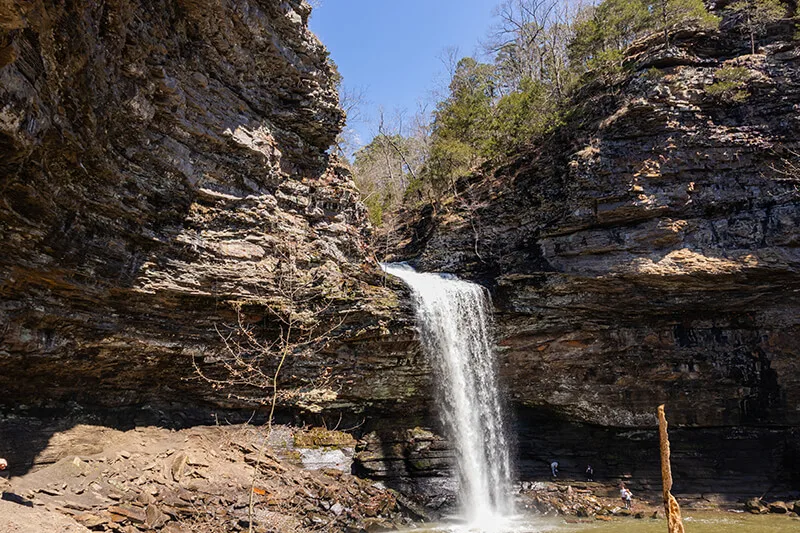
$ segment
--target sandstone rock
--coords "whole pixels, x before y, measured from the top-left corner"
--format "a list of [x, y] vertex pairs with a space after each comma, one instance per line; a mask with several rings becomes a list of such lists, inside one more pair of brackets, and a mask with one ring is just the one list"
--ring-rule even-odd
[[789, 512], [789, 508], [788, 508], [786, 503], [781, 501], [777, 501], [768, 504], [769, 512], [774, 513], [781, 514], [785, 514]]
[[764, 514], [769, 512], [769, 508], [758, 498], [750, 498], [745, 504], [745, 509], [749, 512], [753, 514]]
[[[392, 318], [398, 302], [384, 285], [367, 243], [370, 228], [349, 171], [326, 152], [343, 125], [343, 118], [326, 50], [308, 30], [303, 2], [202, 0], [183, 4], [131, 2], [98, 11], [83, 4], [60, 5], [11, 1], [11, 6], [34, 9], [40, 16], [0, 21], [0, 40], [24, 54], [0, 68], [0, 99], [4, 104], [0, 126], [0, 172], [10, 178], [0, 193], [0, 237], [5, 244], [0, 263], [4, 332], [0, 345], [0, 383], [4, 406], [66, 401], [99, 407], [205, 405], [242, 406], [229, 391], [220, 391], [193, 379], [195, 362], [212, 374], [223, 343], [216, 329], [236, 322], [235, 302], [252, 302], [247, 319], [264, 325], [261, 335], [272, 340], [279, 328], [264, 302], [275, 295], [282, 266], [291, 257], [300, 276], [316, 277], [337, 302], [323, 320], [348, 316], [340, 341], [326, 348], [335, 361], [294, 357], [287, 366], [285, 387], [307, 385], [328, 368], [344, 381], [361, 376], [361, 366], [374, 375], [396, 360], [371, 349], [389, 340], [375, 333], [394, 323], [407, 335], [408, 316]], [[392, 383], [406, 381], [403, 370], [391, 379], [377, 378], [374, 390], [363, 381], [339, 397], [324, 394], [321, 408], [335, 400], [343, 404], [376, 395], [396, 396]]]
[[755, 509], [759, 509], [764, 506], [762, 501], [758, 498], [749, 498], [745, 503], [745, 509], [748, 510]]
[[121, 521], [114, 517], [121, 517], [125, 519], [129, 519], [134, 522], [144, 524], [147, 520], [147, 516], [144, 509], [127, 504], [120, 504], [122, 505], [109, 506], [108, 511], [111, 515], [113, 521]]
[[74, 517], [75, 521], [90, 529], [93, 529], [97, 527], [108, 523], [110, 519], [105, 516], [101, 516], [91, 513], [82, 513]]
[[173, 459], [171, 464], [170, 471], [172, 477], [174, 481], [179, 481], [183, 478], [187, 465], [188, 458], [184, 453], [180, 453], [175, 455]]
[[[797, 161], [800, 95], [800, 70], [782, 51], [797, 55], [797, 44], [786, 31], [773, 37], [781, 44], [761, 55], [737, 57], [735, 34], [688, 34], [675, 43], [679, 52], [655, 59], [645, 47], [630, 62], [633, 74], [622, 86], [587, 85], [571, 104], [572, 119], [559, 131], [497, 169], [486, 169], [459, 182], [459, 198], [474, 209], [429, 209], [403, 215], [408, 221], [388, 259], [410, 261], [423, 270], [453, 272], [487, 285], [495, 305], [500, 378], [514, 406], [526, 480], [545, 474], [542, 462], [557, 447], [578, 463], [591, 463], [613, 477], [636, 469], [638, 478], [658, 479], [657, 466], [638, 458], [658, 404], [667, 402], [672, 423], [681, 426], [683, 489], [690, 494], [713, 492], [720, 486], [733, 487], [737, 497], [751, 496], [775, 487], [791, 490], [784, 464], [796, 464], [800, 395], [800, 367], [794, 353], [800, 339], [800, 247], [800, 193], [784, 171]], [[745, 66], [754, 75], [747, 101], [732, 107], [709, 99], [704, 91], [717, 69], [733, 64]], [[645, 75], [652, 64], [659, 69], [658, 76]], [[599, 468], [593, 454], [604, 457]]]

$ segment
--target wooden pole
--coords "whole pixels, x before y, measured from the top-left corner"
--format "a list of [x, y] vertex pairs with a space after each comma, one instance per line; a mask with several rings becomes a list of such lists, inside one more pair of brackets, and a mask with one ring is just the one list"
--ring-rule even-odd
[[671, 493], [672, 483], [672, 478], [670, 460], [670, 447], [667, 429], [668, 426], [663, 405], [659, 405], [658, 410], [661, 464], [663, 491], [663, 497], [669, 533], [685, 533], [679, 505], [674, 497]]

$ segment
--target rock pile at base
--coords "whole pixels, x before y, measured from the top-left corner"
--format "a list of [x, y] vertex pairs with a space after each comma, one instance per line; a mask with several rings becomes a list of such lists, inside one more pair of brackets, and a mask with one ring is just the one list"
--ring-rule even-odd
[[[653, 519], [664, 518], [663, 506], [659, 499], [659, 495], [652, 491], [641, 493], [641, 498], [635, 498], [632, 509], [626, 509], [620, 500], [615, 484], [592, 482], [526, 482], [519, 488], [518, 505], [526, 511], [543, 514], [564, 516], [567, 523], [590, 522], [597, 520], [606, 521], [619, 517], [646, 518]], [[751, 498], [742, 505], [734, 502], [724, 503], [718, 500], [705, 500], [705, 503], [693, 497], [688, 499], [681, 498], [681, 504], [694, 511], [709, 512], [730, 511], [738, 513], [747, 512], [754, 514], [780, 514], [797, 521], [800, 514], [800, 501], [776, 501], [768, 502], [758, 498]]]
[[[249, 426], [201, 427], [178, 431], [153, 428], [141, 428], [126, 432], [108, 431], [89, 426], [77, 426], [61, 435], [61, 451], [79, 450], [96, 435], [102, 435], [102, 453], [66, 455], [52, 465], [11, 480], [3, 489], [3, 520], [11, 524], [19, 513], [50, 513], [52, 519], [69, 524], [69, 531], [111, 531], [115, 532], [160, 531], [164, 533], [214, 533], [247, 531], [249, 523], [249, 495], [252, 487], [255, 503], [253, 516], [254, 532], [299, 532], [322, 529], [355, 531], [394, 528], [411, 521], [403, 516], [395, 493], [373, 482], [361, 479], [337, 469], [305, 470], [279, 458], [279, 451], [270, 447], [261, 452], [262, 430]], [[259, 471], [253, 483], [256, 464]]]

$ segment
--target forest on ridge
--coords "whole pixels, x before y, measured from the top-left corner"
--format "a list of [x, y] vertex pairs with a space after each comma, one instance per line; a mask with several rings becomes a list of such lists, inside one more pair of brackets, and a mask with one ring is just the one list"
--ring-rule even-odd
[[[494, 9], [497, 22], [483, 43], [484, 57], [459, 57], [457, 50], [447, 50], [442, 57], [448, 71], [449, 85], [432, 110], [422, 109], [410, 118], [399, 112], [388, 118], [381, 109], [378, 132], [370, 142], [356, 151], [352, 160], [352, 170], [374, 226], [392, 226], [392, 213], [402, 206], [440, 203], [444, 198], [457, 196], [457, 181], [485, 163], [499, 163], [557, 129], [575, 108], [570, 104], [583, 87], [595, 82], [611, 87], [629, 77], [633, 65], [626, 61], [625, 49], [645, 39], [649, 45], [670, 49], [674, 33], [686, 30], [714, 32], [722, 26], [741, 35], [754, 55], [770, 24], [788, 15], [791, 7], [780, 0], [735, 0], [710, 11], [702, 0], [604, 0], [594, 5], [560, 0], [505, 0]], [[722, 67], [715, 75], [715, 82], [707, 86], [708, 95], [721, 99], [740, 100], [747, 94], [739, 89], [747, 80], [746, 68]], [[359, 114], [363, 102], [344, 91], [343, 105], [351, 118]], [[343, 134], [338, 140], [339, 152], [344, 156], [353, 142]], [[641, 75], [659, 76], [657, 68]]]

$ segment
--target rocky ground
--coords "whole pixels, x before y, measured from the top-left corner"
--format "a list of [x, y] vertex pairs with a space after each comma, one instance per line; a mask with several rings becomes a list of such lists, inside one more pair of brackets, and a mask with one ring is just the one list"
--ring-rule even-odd
[[[321, 531], [386, 531], [436, 519], [437, 513], [420, 508], [402, 495], [380, 484], [350, 475], [355, 439], [345, 432], [322, 429], [300, 429], [277, 425], [262, 453], [263, 429], [242, 424], [195, 427], [178, 431], [148, 426], [125, 431], [84, 424], [53, 434], [30, 471], [0, 482], [3, 495], [0, 503], [0, 533], [39, 533], [53, 530], [64, 533], [160, 531], [164, 533], [216, 533], [246, 531], [249, 523], [249, 495], [252, 488], [254, 504], [254, 531], [265, 533]], [[624, 510], [613, 483], [560, 480], [522, 483], [517, 489], [517, 507], [528, 512], [563, 516], [567, 523], [616, 520], [664, 518], [658, 491], [635, 493], [633, 511]], [[755, 499], [735, 508], [757, 514], [780, 513], [796, 520], [800, 502], [768, 502]], [[717, 501], [683, 501], [684, 509], [725, 509]]]
[[[562, 515], [567, 517], [588, 518], [599, 520], [607, 520], [614, 517], [653, 518], [663, 518], [664, 514], [660, 491], [649, 491], [634, 494], [632, 510], [625, 509], [617, 487], [608, 483], [563, 481], [565, 482], [544, 482], [524, 483], [519, 492], [519, 503], [522, 508], [547, 515]], [[769, 513], [782, 514], [792, 518], [797, 518], [800, 511], [800, 501], [771, 501], [753, 498], [743, 504], [735, 503], [728, 503], [715, 499], [679, 498], [683, 511], [722, 511], [749, 512], [753, 514], [765, 514]]]
[[[361, 479], [336, 468], [309, 470], [295, 464], [302, 454], [285, 440], [286, 431], [277, 433], [263, 453], [259, 452], [264, 432], [248, 425], [198, 427], [179, 431], [145, 427], [124, 432], [86, 425], [80, 425], [52, 437], [49, 453], [57, 460], [49, 465], [3, 482], [3, 500], [0, 504], [0, 531], [20, 533], [110, 531], [125, 533], [144, 531], [215, 533], [247, 530], [249, 521], [249, 496], [252, 485], [254, 500], [254, 532], [356, 531], [394, 529], [410, 522], [411, 511], [398, 501], [404, 498], [376, 483]], [[289, 435], [308, 448], [321, 440], [297, 431]]]

